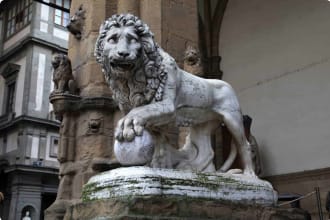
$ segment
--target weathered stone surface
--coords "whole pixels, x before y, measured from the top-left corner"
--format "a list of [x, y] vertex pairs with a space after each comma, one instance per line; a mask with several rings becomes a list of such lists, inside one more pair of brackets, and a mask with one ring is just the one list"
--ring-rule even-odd
[[83, 192], [83, 201], [118, 198], [136, 196], [181, 196], [193, 199], [201, 199], [218, 200], [225, 204], [248, 205], [255, 205], [270, 206], [275, 204], [277, 200], [277, 194], [273, 189], [270, 183], [256, 178], [250, 177], [240, 174], [232, 175], [234, 174], [206, 173], [185, 170], [159, 169], [146, 167], [129, 167], [125, 168], [120, 168], [109, 171], [93, 176], [84, 187]]
[[169, 219], [174, 220], [202, 220], [206, 219], [229, 220], [307, 220], [305, 211], [298, 209], [282, 209], [271, 207], [267, 207], [240, 205], [241, 206], [225, 204], [221, 201], [214, 200], [192, 199], [184, 196], [178, 197], [151, 196], [139, 197], [131, 196], [133, 197], [116, 198], [104, 200], [99, 200], [79, 203], [68, 208], [64, 220], [71, 220], [97, 219], [108, 220], [135, 220], [139, 219], [150, 220], [154, 219], [163, 220]]

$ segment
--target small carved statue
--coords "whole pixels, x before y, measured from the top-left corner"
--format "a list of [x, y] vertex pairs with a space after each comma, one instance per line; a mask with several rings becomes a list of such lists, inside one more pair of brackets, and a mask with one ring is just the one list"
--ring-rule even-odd
[[[175, 168], [209, 172], [216, 172], [213, 162], [214, 154], [211, 143], [211, 134], [223, 122], [233, 136], [234, 142], [233, 149], [237, 150], [243, 164], [243, 171], [245, 175], [256, 177], [251, 157], [250, 145], [244, 133], [243, 119], [238, 100], [232, 87], [226, 82], [219, 80], [201, 78], [180, 69], [173, 58], [156, 44], [152, 33], [147, 25], [138, 18], [130, 14], [119, 14], [107, 19], [101, 27], [95, 50], [96, 59], [101, 65], [106, 79], [113, 92], [113, 98], [117, 101], [120, 108], [126, 115], [117, 123], [115, 136], [118, 147], [131, 143], [131, 147], [140, 147], [139, 141], [143, 140], [145, 135], [150, 134], [153, 144], [149, 143], [147, 147], [154, 147], [153, 151], [142, 145], [139, 154], [146, 156], [153, 152], [153, 157], [147, 163], [153, 167]], [[171, 145], [167, 135], [168, 131], [166, 126], [173, 122], [180, 126], [189, 126], [189, 131], [184, 146], [179, 148]], [[131, 161], [126, 161], [118, 161], [126, 164]], [[122, 146], [123, 151], [128, 149]], [[137, 165], [135, 162], [129, 165]]]
[[29, 211], [26, 211], [25, 216], [21, 219], [24, 220], [31, 220], [30, 213]]
[[184, 56], [184, 70], [195, 75], [199, 76], [203, 76], [203, 68], [202, 66], [200, 54], [198, 50], [193, 47], [189, 45], [186, 50]]
[[71, 62], [69, 58], [66, 55], [62, 54], [55, 54], [52, 59], [52, 65], [54, 69], [53, 72], [54, 92], [55, 93], [61, 93], [68, 92], [74, 95], [77, 91], [77, 89], [72, 72]]
[[75, 37], [76, 39], [80, 40], [82, 35], [83, 25], [84, 27], [85, 13], [86, 12], [83, 8], [83, 5], [80, 5], [78, 9], [75, 13], [70, 19], [70, 21], [68, 25], [67, 24], [67, 28], [71, 34], [72, 33]]

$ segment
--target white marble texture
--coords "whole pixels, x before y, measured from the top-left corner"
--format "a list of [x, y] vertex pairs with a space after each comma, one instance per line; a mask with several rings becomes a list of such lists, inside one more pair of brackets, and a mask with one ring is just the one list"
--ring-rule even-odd
[[[212, 131], [224, 123], [232, 135], [233, 139], [232, 149], [227, 159], [221, 168], [221, 172], [227, 172], [238, 153], [242, 163], [244, 174], [256, 178], [253, 168], [250, 145], [245, 136], [241, 111], [238, 99], [232, 87], [227, 83], [220, 80], [200, 78], [180, 69], [174, 59], [167, 53], [160, 48], [154, 40], [153, 35], [148, 26], [138, 18], [130, 14], [119, 14], [107, 19], [101, 27], [99, 36], [96, 42], [95, 51], [96, 59], [101, 65], [106, 79], [120, 108], [126, 115], [118, 121], [115, 134], [116, 140], [124, 145], [131, 143], [135, 145], [134, 139], [139, 137], [146, 129], [153, 135], [156, 148], [151, 167], [187, 169], [210, 172], [216, 172], [213, 162], [214, 154], [211, 142]], [[163, 127], [174, 123], [180, 126], [189, 127], [189, 134], [184, 145], [172, 147], [166, 135], [169, 131]], [[119, 156], [124, 157], [123, 150]], [[135, 158], [136, 154], [127, 157]], [[125, 151], [131, 153], [135, 151]]]
[[277, 200], [277, 193], [273, 189], [270, 183], [262, 180], [241, 175], [205, 173], [188, 171], [165, 169], [159, 169], [144, 167], [128, 167], [124, 168], [120, 168], [109, 171], [93, 176], [84, 187], [83, 192], [83, 197], [85, 201], [99, 199], [123, 198], [131, 196], [185, 196], [189, 198], [214, 199], [235, 204], [271, 206], [275, 204]]
[[118, 161], [119, 162], [124, 165], [143, 165], [151, 162], [153, 155], [155, 146], [152, 137], [148, 131], [144, 130], [143, 134], [141, 136], [137, 136], [133, 141], [129, 142], [120, 142], [117, 140], [115, 140], [114, 147], [114, 152], [116, 157]]

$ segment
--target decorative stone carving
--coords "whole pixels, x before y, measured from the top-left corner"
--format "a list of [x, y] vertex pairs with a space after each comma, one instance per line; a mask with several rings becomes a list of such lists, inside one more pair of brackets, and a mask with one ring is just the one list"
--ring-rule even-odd
[[87, 133], [90, 134], [95, 134], [100, 132], [100, 129], [102, 125], [102, 119], [98, 118], [93, 118], [89, 119], [88, 125], [88, 129]]
[[72, 94], [76, 94], [77, 92], [77, 88], [72, 72], [71, 62], [69, 58], [66, 55], [62, 54], [55, 54], [52, 59], [52, 63], [53, 69], [54, 67], [53, 73], [54, 91], [51, 93], [64, 93], [66, 92]]
[[[196, 170], [201, 171], [215, 172], [213, 161], [214, 152], [211, 146], [210, 136], [213, 130], [223, 123], [228, 127], [235, 141], [232, 152], [221, 170], [227, 171], [235, 158], [237, 150], [243, 164], [244, 175], [255, 176], [252, 163], [250, 145], [245, 136], [241, 111], [235, 92], [229, 84], [223, 81], [199, 78], [180, 69], [173, 58], [165, 52], [155, 43], [149, 27], [138, 18], [129, 14], [113, 16], [104, 22], [100, 29], [100, 33], [96, 43], [95, 53], [97, 61], [101, 64], [105, 77], [113, 92], [113, 97], [118, 103], [121, 110], [126, 114], [118, 123], [115, 134], [116, 140], [120, 142], [132, 142], [136, 136], [144, 136], [146, 130], [151, 133], [155, 148], [154, 156], [150, 166], [159, 167]], [[166, 131], [163, 126], [175, 121], [178, 126], [186, 126], [191, 127], [184, 146], [177, 151], [175, 147], [171, 146], [166, 138]]]
[[200, 53], [197, 49], [189, 45], [186, 50], [184, 56], [184, 70], [195, 75], [199, 76], [203, 76], [203, 70]]
[[72, 33], [75, 37], [76, 39], [80, 40], [81, 38], [84, 24], [85, 16], [86, 11], [83, 9], [83, 5], [81, 4], [78, 9], [77, 9], [75, 13], [70, 19], [70, 21], [68, 25], [66, 26], [70, 33]]

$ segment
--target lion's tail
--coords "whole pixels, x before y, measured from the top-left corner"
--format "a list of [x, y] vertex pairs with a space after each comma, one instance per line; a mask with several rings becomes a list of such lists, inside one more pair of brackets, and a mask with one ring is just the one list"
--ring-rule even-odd
[[222, 166], [219, 170], [219, 172], [227, 172], [232, 165], [235, 159], [236, 159], [237, 153], [237, 147], [234, 142], [235, 141], [231, 141], [231, 147], [229, 155], [226, 160]]

